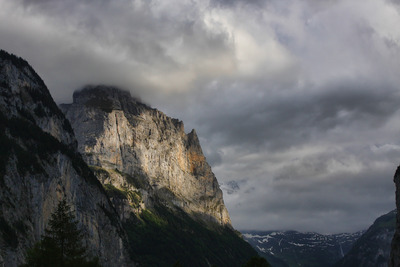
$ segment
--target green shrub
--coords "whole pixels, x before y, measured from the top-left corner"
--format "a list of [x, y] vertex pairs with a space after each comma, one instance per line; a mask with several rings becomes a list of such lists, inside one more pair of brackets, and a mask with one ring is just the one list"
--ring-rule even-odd
[[123, 199], [127, 199], [127, 192], [119, 189], [114, 186], [115, 185], [109, 184], [104, 184], [103, 186], [107, 193], [109, 197]]

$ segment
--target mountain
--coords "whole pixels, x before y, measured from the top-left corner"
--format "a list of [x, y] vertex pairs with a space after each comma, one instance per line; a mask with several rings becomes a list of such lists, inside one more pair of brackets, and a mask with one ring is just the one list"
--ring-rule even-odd
[[389, 259], [390, 257], [391, 243], [394, 233], [396, 225], [396, 219], [397, 211], [394, 210], [378, 218], [360, 238], [355, 243], [349, 252], [334, 267], [384, 267], [388, 266]]
[[222, 192], [215, 177], [202, 152], [196, 132], [192, 130], [189, 134], [184, 133], [184, 124], [179, 120], [170, 118], [158, 110], [150, 108], [131, 97], [129, 92], [112, 87], [100, 86], [87, 87], [80, 91], [75, 92], [73, 96], [73, 104], [61, 106], [66, 116], [70, 121], [78, 140], [78, 148], [89, 165], [99, 167], [110, 173], [110, 179], [106, 183], [110, 182], [118, 188], [122, 189], [121, 180], [112, 179], [115, 169], [124, 174], [134, 177], [142, 177], [149, 186], [149, 190], [142, 189], [143, 200], [146, 207], [152, 205], [151, 201], [154, 195], [171, 203], [170, 207], [178, 207], [194, 217], [198, 217], [205, 221], [230, 226], [231, 222], [222, 197]]
[[104, 266], [121, 266], [132, 265], [128, 255], [128, 250], [124, 245], [128, 239], [118, 215], [105, 190], [83, 160], [77, 149], [77, 142], [70, 124], [54, 102], [44, 82], [26, 61], [1, 50], [0, 55], [0, 201], [0, 266], [17, 266], [23, 263], [27, 249], [40, 240], [50, 216], [61, 199], [66, 199], [73, 209], [83, 231], [86, 245], [91, 255], [99, 257], [100, 263]]
[[396, 171], [394, 177], [394, 181], [396, 188], [396, 207], [397, 213], [396, 220], [395, 233], [392, 240], [391, 247], [390, 259], [389, 266], [391, 267], [395, 267], [400, 266], [400, 166], [399, 166]]
[[267, 259], [273, 267], [296, 266], [319, 266], [324, 267], [331, 266], [345, 254], [362, 234], [361, 232], [350, 234], [343, 234], [323, 235], [316, 233], [303, 233], [295, 231], [242, 231], [244, 238], [257, 250], [259, 254]]
[[119, 213], [131, 245], [131, 255], [143, 266], [170, 266], [177, 262], [189, 266], [240, 266], [257, 253], [247, 244], [233, 228], [223, 198], [218, 182], [204, 156], [195, 130], [185, 134], [183, 122], [167, 116], [163, 113], [142, 103], [127, 92], [114, 87], [101, 86], [88, 86], [73, 94], [73, 103], [60, 105], [62, 110], [71, 123], [78, 141], [78, 149], [87, 163], [92, 169], [107, 191]]
[[18, 266], [23, 263], [27, 252], [42, 236], [51, 215], [60, 201], [65, 199], [71, 207], [84, 234], [84, 242], [90, 257], [98, 257], [102, 266], [171, 266], [175, 264], [186, 266], [241, 266], [258, 253], [233, 228], [217, 181], [203, 154], [195, 131], [185, 134], [181, 121], [173, 119], [133, 98], [126, 92], [110, 87], [88, 87], [74, 94], [74, 104], [62, 106], [68, 120], [54, 102], [43, 81], [25, 60], [1, 50], [0, 55], [0, 260], [0, 266]]

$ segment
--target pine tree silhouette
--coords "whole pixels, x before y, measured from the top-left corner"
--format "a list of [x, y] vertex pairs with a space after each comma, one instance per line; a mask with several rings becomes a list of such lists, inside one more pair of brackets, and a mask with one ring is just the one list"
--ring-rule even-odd
[[51, 266], [68, 267], [93, 267], [100, 266], [97, 259], [92, 260], [90, 261], [86, 260], [86, 250], [82, 243], [83, 243], [83, 236], [82, 232], [78, 227], [78, 223], [65, 199], [60, 201], [54, 213], [52, 214], [42, 240], [27, 252], [27, 264], [22, 266], [45, 267]]

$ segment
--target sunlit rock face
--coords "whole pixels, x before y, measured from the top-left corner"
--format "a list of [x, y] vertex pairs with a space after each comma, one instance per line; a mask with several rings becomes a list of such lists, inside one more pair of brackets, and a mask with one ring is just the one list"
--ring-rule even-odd
[[132, 266], [125, 253], [124, 242], [125, 236], [118, 215], [101, 185], [82, 159], [76, 148], [77, 143], [70, 124], [54, 102], [44, 83], [27, 62], [13, 55], [0, 50], [0, 240], [0, 266], [18, 266], [24, 263], [27, 249], [31, 248], [41, 237], [51, 215], [60, 200], [65, 198], [70, 205], [84, 233], [85, 244], [91, 256], [98, 257], [102, 266]]
[[129, 93], [112, 87], [100, 86], [90, 86], [74, 93], [72, 104], [60, 106], [71, 123], [78, 141], [78, 148], [89, 165], [100, 167], [111, 175], [99, 179], [107, 183], [111, 183], [118, 188], [127, 187], [128, 183], [116, 175], [115, 171], [131, 177], [140, 177], [145, 184], [140, 190], [145, 206], [151, 206], [154, 199], [158, 199], [171, 208], [178, 207], [195, 217], [206, 222], [215, 222], [222, 225], [231, 226], [229, 215], [223, 201], [222, 192], [212, 171], [203, 154], [196, 132], [192, 130], [189, 134], [185, 134], [183, 122], [173, 119], [131, 97]]

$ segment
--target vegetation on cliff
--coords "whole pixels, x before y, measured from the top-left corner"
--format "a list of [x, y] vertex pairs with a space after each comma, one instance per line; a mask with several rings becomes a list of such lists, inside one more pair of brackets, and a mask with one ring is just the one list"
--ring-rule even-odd
[[223, 227], [217, 226], [213, 228], [199, 221], [195, 221], [183, 211], [173, 211], [163, 206], [155, 206], [153, 211], [147, 210], [143, 211], [140, 216], [133, 216], [124, 223], [124, 227], [127, 232], [130, 244], [132, 257], [142, 266], [171, 266], [178, 262], [183, 266], [242, 266], [252, 257], [257, 256], [257, 254], [248, 243], [243, 240], [235, 231], [228, 227]]

